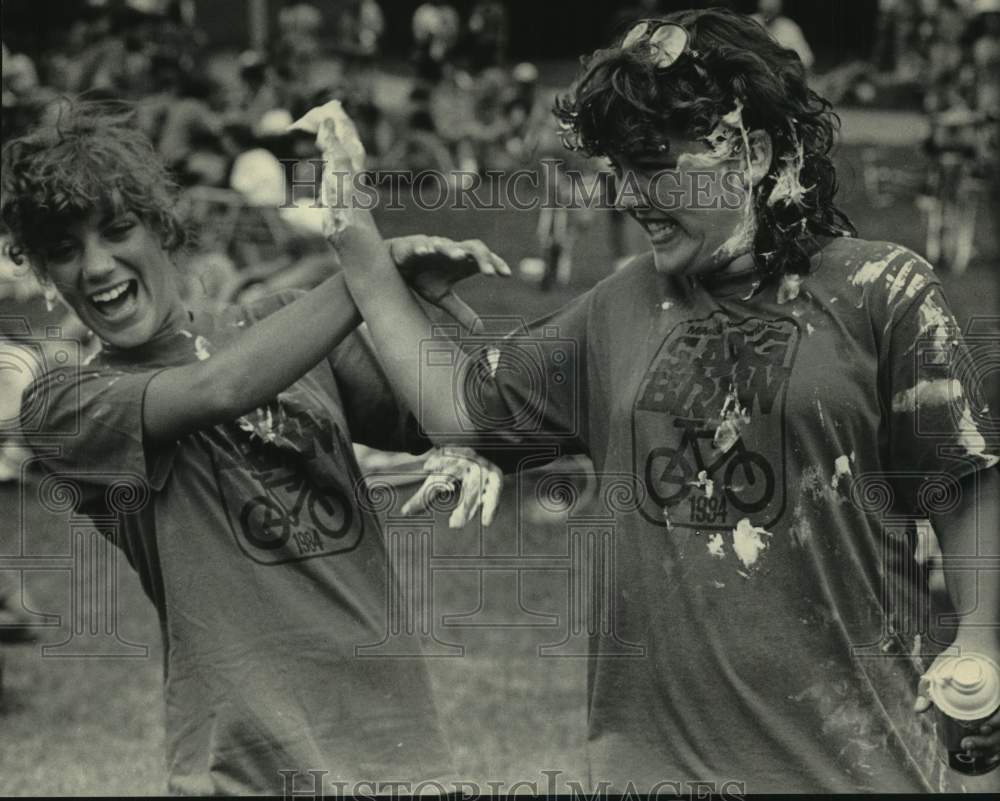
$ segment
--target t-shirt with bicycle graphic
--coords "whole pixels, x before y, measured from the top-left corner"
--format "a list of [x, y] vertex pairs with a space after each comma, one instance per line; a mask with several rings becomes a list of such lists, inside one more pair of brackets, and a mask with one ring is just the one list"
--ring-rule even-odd
[[324, 770], [329, 780], [364, 781], [394, 776], [451, 781], [451, 758], [437, 720], [426, 670], [417, 652], [381, 659], [363, 659], [363, 649], [384, 641], [395, 579], [377, 520], [361, 496], [361, 475], [351, 447], [352, 440], [386, 450], [427, 450], [413, 419], [397, 402], [365, 336], [355, 331], [328, 357], [270, 403], [234, 421], [188, 435], [169, 448], [149, 448], [142, 443], [142, 401], [150, 380], [161, 369], [210, 357], [221, 345], [295, 297], [287, 292], [217, 314], [195, 313], [187, 329], [128, 352], [104, 351], [82, 368], [51, 371], [32, 390], [45, 395], [45, 435], [31, 445], [59, 444], [62, 450], [46, 459], [46, 470], [63, 474], [81, 489], [81, 511], [104, 517], [107, 481], [126, 472], [149, 483], [150, 501], [133, 513], [120, 516], [116, 541], [138, 573], [164, 624], [167, 760], [171, 793], [283, 793], [282, 771]]
[[984, 789], [946, 768], [928, 719], [912, 711], [919, 676], [947, 638], [931, 614], [926, 565], [918, 564], [914, 520], [960, 491], [958, 480], [998, 464], [996, 429], [985, 405], [978, 362], [996, 351], [996, 336], [961, 335], [930, 265], [913, 252], [893, 244], [837, 237], [814, 252], [810, 274], [760, 281], [756, 274], [693, 279], [658, 275], [650, 255], [641, 256], [563, 308], [497, 344], [475, 393], [477, 419], [499, 421], [500, 432], [482, 427], [495, 457], [509, 465], [555, 452], [589, 454], [600, 485], [589, 506], [569, 516], [568, 529], [600, 530], [603, 560], [587, 574], [591, 593], [582, 612], [591, 619], [588, 736], [590, 775], [618, 792], [695, 781], [739, 781], [747, 792], [885, 792]]
[[[662, 437], [661, 422], [665, 415], [673, 417], [673, 437], [647, 451], [641, 470], [649, 501], [641, 510], [654, 522], [707, 529], [732, 529], [740, 518], [752, 513], [762, 526], [776, 522], [783, 507], [784, 475], [782, 453], [756, 440], [749, 422], [763, 415], [782, 415], [787, 384], [796, 353], [799, 331], [793, 320], [749, 318], [735, 323], [723, 312], [682, 323], [668, 334], [650, 367], [636, 401], [632, 432], [636, 443]], [[730, 442], [718, 432], [726, 423], [734, 432]]]

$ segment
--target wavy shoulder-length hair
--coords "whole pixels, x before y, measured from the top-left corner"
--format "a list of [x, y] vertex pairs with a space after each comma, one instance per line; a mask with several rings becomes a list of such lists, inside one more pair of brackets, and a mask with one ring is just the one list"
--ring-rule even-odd
[[[837, 190], [836, 172], [830, 155], [840, 122], [830, 103], [807, 86], [805, 69], [796, 53], [779, 45], [753, 18], [720, 9], [681, 11], [659, 19], [682, 26], [689, 35], [688, 50], [669, 66], [657, 66], [658, 54], [648, 37], [624, 49], [621, 40], [584, 60], [582, 71], [568, 92], [556, 98], [554, 112], [564, 133], [564, 145], [592, 156], [625, 155], [653, 151], [665, 144], [668, 132], [692, 139], [705, 139], [739, 103], [746, 129], [767, 131], [775, 149], [769, 173], [754, 186], [752, 198], [756, 229], [752, 250], [756, 265], [763, 273], [807, 273], [816, 236], [855, 236], [854, 226], [834, 202]], [[771, 197], [783, 169], [792, 162], [798, 166], [797, 182], [804, 191], [778, 201]]]

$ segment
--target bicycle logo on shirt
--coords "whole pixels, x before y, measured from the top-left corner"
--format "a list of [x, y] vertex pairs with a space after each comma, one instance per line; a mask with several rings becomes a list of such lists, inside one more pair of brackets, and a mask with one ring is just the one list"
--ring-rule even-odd
[[303, 476], [294, 474], [279, 477], [261, 482], [266, 494], [256, 496], [245, 503], [240, 513], [240, 522], [244, 536], [254, 547], [266, 550], [274, 550], [284, 547], [291, 540], [301, 556], [325, 550], [322, 538], [341, 539], [349, 532], [353, 516], [352, 509], [338, 490], [330, 489], [320, 493], [310, 486]]
[[227, 450], [233, 458], [217, 475], [228, 518], [237, 543], [246, 556], [262, 564], [278, 564], [329, 555], [353, 549], [360, 541], [364, 525], [363, 517], [356, 510], [347, 492], [334, 477], [348, 472], [346, 446], [338, 429], [320, 431], [308, 417], [289, 412], [300, 424], [297, 440], [300, 450], [294, 455], [270, 446], [232, 437]]
[[646, 489], [661, 507], [689, 501], [691, 521], [702, 523], [725, 522], [730, 504], [742, 513], [755, 513], [764, 509], [773, 497], [775, 478], [771, 465], [762, 454], [749, 450], [740, 438], [725, 452], [711, 451], [716, 430], [701, 428], [701, 420], [676, 419], [674, 425], [684, 430], [678, 447], [656, 447], [649, 451], [645, 465]]
[[730, 529], [742, 518], [753, 514], [756, 525], [768, 525], [776, 521], [784, 507], [784, 408], [787, 386], [799, 340], [799, 327], [793, 319], [766, 320], [755, 317], [736, 322], [720, 311], [704, 319], [685, 321], [670, 332], [655, 355], [639, 387], [632, 415], [633, 469], [644, 486], [646, 501], [640, 511], [648, 521], [668, 528], [674, 526], [704, 529]]

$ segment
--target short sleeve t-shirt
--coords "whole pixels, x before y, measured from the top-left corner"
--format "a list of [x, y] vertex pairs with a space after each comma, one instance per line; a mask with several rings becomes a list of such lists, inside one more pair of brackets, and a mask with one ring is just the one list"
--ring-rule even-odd
[[[145, 447], [142, 432], [143, 398], [157, 372], [210, 354], [288, 300], [284, 294], [216, 315], [192, 316], [190, 327], [129, 352], [103, 351], [83, 369], [52, 371], [29, 389], [25, 405], [46, 410], [32, 447], [60, 449], [44, 461], [47, 470], [64, 476], [80, 490], [80, 511], [115, 522], [114, 535], [158, 610], [164, 634], [167, 759], [171, 793], [281, 793], [285, 786], [281, 771], [324, 770], [327, 781], [452, 780], [450, 756], [437, 720], [427, 673], [418, 653], [391, 658], [368, 658], [364, 649], [385, 639], [393, 575], [376, 518], [364, 502], [350, 438], [378, 447], [421, 451], [427, 448], [412, 419], [397, 403], [367, 341], [356, 331], [332, 354], [267, 405], [232, 422], [198, 431], [165, 448]], [[122, 503], [115, 493], [124, 478], [148, 489], [148, 497]]]
[[614, 499], [612, 589], [593, 599], [612, 626], [591, 640], [588, 747], [592, 783], [649, 790], [662, 782], [739, 782], [749, 793], [959, 790], [964, 778], [943, 765], [929, 718], [912, 712], [918, 677], [942, 647], [930, 622], [926, 565], [917, 562], [914, 521], [954, 505], [962, 478], [997, 465], [997, 441], [984, 435], [985, 406], [969, 365], [973, 346], [963, 340], [929, 264], [896, 245], [838, 237], [815, 255], [811, 274], [754, 285], [751, 276], [709, 281], [660, 276], [646, 255], [529, 330], [495, 345], [477, 399], [483, 419], [515, 421], [483, 440], [493, 458], [515, 467], [516, 446], [588, 453], [602, 482], [630, 481], [631, 500]]

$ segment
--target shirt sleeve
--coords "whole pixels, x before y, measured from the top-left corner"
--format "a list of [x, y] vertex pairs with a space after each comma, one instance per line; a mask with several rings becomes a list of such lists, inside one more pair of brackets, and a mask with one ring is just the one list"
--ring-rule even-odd
[[456, 378], [464, 382], [467, 421], [476, 438], [473, 444], [479, 452], [507, 470], [512, 470], [520, 459], [588, 453], [589, 443], [587, 343], [587, 324], [593, 293], [586, 293], [560, 309], [499, 340], [479, 347], [471, 354], [474, 364]]
[[64, 474], [78, 488], [81, 496], [80, 510], [86, 512], [107, 497], [107, 489], [136, 476], [154, 491], [162, 490], [172, 467], [174, 446], [148, 446], [143, 435], [143, 403], [150, 382], [159, 371], [125, 372], [104, 368], [89, 369], [64, 367], [50, 371], [28, 386], [22, 397], [21, 426], [28, 444], [40, 459], [46, 472]]
[[893, 475], [898, 509], [923, 516], [940, 504], [940, 496], [935, 500], [932, 493], [942, 490], [940, 482], [963, 477], [979, 470], [993, 468], [998, 462], [998, 437], [990, 419], [984, 391], [984, 358], [996, 349], [996, 337], [982, 339], [972, 334], [964, 337], [937, 280], [926, 263], [917, 263], [910, 285], [921, 287], [906, 304], [901, 302], [889, 322], [889, 335], [883, 338], [880, 371], [883, 377], [881, 402], [888, 415], [888, 462]]
[[[368, 331], [363, 325], [346, 337], [333, 351], [327, 360], [335, 379], [352, 441], [380, 450], [415, 453], [423, 453], [433, 445], [422, 433], [416, 420], [397, 395], [379, 361]], [[305, 290], [287, 289], [261, 298], [246, 308], [247, 313], [254, 321], [258, 321], [306, 294]]]
[[398, 396], [379, 361], [366, 327], [362, 325], [348, 336], [333, 352], [328, 360], [336, 381], [352, 441], [380, 450], [424, 453], [433, 444], [422, 432], [415, 417]]

